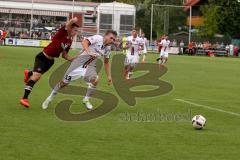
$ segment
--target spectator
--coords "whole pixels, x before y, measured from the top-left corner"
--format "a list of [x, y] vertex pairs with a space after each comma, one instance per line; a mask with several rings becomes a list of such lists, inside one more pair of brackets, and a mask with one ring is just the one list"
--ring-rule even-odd
[[234, 46], [235, 45], [231, 44], [229, 46], [229, 52], [230, 50], [229, 54], [232, 55], [234, 54]]
[[224, 43], [222, 42], [220, 46], [223, 50], [225, 47]]
[[227, 55], [229, 55], [230, 51], [230, 46], [228, 45], [226, 45], [226, 48], [225, 48], [227, 52]]
[[190, 42], [188, 45], [188, 51], [189, 55], [193, 55], [193, 42]]
[[184, 52], [184, 42], [182, 40], [180, 43], [180, 54], [183, 54]]
[[238, 56], [238, 52], [239, 48], [240, 47], [236, 46], [234, 48], [234, 56]]
[[172, 46], [175, 47], [177, 46], [177, 41], [174, 39], [172, 43]]

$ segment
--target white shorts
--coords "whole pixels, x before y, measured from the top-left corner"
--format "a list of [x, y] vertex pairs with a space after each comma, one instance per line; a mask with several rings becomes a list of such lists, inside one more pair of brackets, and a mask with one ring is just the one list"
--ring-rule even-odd
[[168, 55], [168, 51], [165, 51], [161, 50], [160, 57], [166, 57], [167, 59]]
[[125, 59], [125, 65], [134, 64], [140, 63], [139, 62], [139, 55], [127, 55]]
[[96, 67], [90, 66], [86, 67], [88, 68], [84, 68], [81, 66], [78, 67], [72, 70], [70, 67], [69, 69], [65, 74], [63, 80], [64, 83], [70, 83], [72, 81], [82, 78], [84, 78], [85, 81], [89, 83], [91, 82], [98, 77], [96, 71]]

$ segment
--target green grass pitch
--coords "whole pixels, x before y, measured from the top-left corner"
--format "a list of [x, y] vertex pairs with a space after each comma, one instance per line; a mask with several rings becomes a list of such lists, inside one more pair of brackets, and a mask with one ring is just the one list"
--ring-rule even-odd
[[[86, 111], [81, 102], [83, 96], [74, 96], [59, 94], [47, 110], [41, 110], [41, 104], [51, 90], [48, 81], [49, 77], [54, 70], [65, 61], [62, 59], [56, 59], [54, 67], [47, 72], [35, 86], [30, 98], [31, 108], [26, 109], [19, 105], [19, 99], [22, 95], [24, 86], [23, 81], [23, 69], [32, 67], [35, 55], [42, 50], [39, 48], [8, 47], [0, 46], [0, 143], [0, 160], [120, 160], [234, 160], [238, 160], [240, 156], [239, 148], [240, 144], [240, 58], [219, 58], [180, 56], [170, 56], [169, 61], [167, 65], [168, 71], [161, 79], [171, 83], [175, 87], [172, 91], [166, 95], [150, 98], [138, 98], [136, 106], [130, 107], [117, 95], [113, 87], [107, 85], [104, 73], [98, 88], [111, 93], [118, 97], [119, 103], [116, 109], [104, 116], [87, 122], [69, 122], [63, 121], [57, 118], [54, 112], [55, 105], [62, 99], [72, 99], [76, 102], [72, 105], [71, 111], [76, 112], [84, 112]], [[151, 121], [143, 121], [132, 118], [132, 119], [122, 118], [126, 113], [132, 117], [140, 112], [146, 114], [158, 113], [164, 115], [184, 114], [190, 116], [183, 120], [167, 119]], [[199, 131], [192, 128], [190, 118], [196, 114], [201, 114], [207, 118], [207, 124], [205, 129]], [[152, 54], [148, 55], [148, 61], [155, 62], [157, 54]], [[97, 105], [100, 101], [93, 98], [93, 104]], [[79, 85], [84, 85], [82, 81], [74, 82]], [[77, 51], [72, 51], [71, 55], [77, 53]], [[175, 99], [185, 100], [183, 102], [179, 101]]]

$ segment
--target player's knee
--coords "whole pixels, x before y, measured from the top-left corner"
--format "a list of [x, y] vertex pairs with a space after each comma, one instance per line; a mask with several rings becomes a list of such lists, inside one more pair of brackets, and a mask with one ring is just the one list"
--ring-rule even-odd
[[62, 81], [60, 83], [60, 88], [62, 88], [68, 85], [69, 84]]
[[36, 82], [41, 78], [41, 74], [36, 72], [33, 72], [33, 76], [32, 74], [31, 79], [32, 80]]
[[100, 78], [99, 76], [96, 76], [92, 77], [91, 81], [92, 85], [97, 86], [98, 83]]
[[131, 63], [130, 65], [130, 69], [135, 69], [133, 68], [137, 65], [135, 63]]

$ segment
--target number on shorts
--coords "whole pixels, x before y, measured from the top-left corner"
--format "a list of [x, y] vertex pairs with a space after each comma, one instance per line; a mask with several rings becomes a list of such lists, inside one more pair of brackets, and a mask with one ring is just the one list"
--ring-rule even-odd
[[65, 80], [70, 81], [71, 81], [71, 79], [72, 77], [68, 75], [66, 75], [65, 78]]

